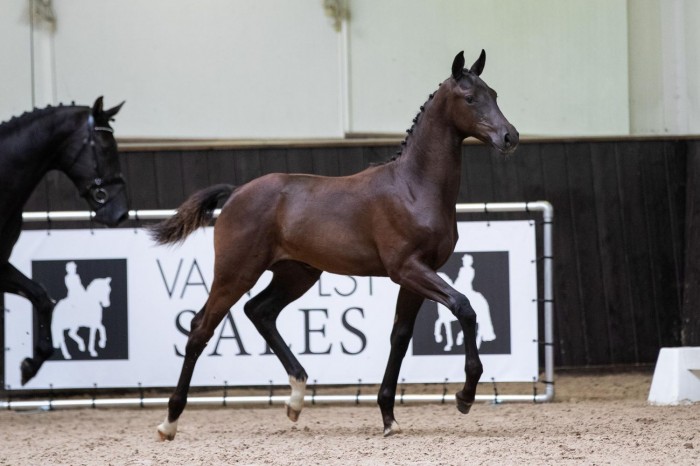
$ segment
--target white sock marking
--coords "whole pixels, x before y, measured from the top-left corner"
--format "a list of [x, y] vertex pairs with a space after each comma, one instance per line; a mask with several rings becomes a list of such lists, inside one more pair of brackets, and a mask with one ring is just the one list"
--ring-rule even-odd
[[158, 431], [163, 434], [166, 438], [170, 439], [174, 438], [177, 431], [177, 420], [171, 423], [168, 421], [167, 414], [165, 420], [158, 427]]
[[304, 403], [305, 390], [306, 384], [306, 380], [297, 380], [295, 377], [291, 376], [289, 378], [289, 382], [292, 389], [292, 392], [290, 397], [286, 404], [291, 407], [295, 411], [299, 412], [302, 410]]

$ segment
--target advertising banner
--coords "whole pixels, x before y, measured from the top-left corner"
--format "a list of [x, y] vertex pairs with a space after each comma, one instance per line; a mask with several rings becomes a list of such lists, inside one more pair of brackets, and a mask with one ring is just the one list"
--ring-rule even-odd
[[[20, 362], [32, 353], [36, 325], [31, 304], [21, 297], [5, 294], [5, 389], [13, 389], [143, 387], [174, 387], [181, 368], [191, 318], [205, 304], [212, 281], [213, 265], [213, 227], [192, 234], [181, 247], [155, 246], [143, 229], [23, 231], [10, 262], [43, 285], [57, 302], [51, 329], [56, 350], [34, 379], [20, 388]], [[479, 348], [484, 368], [483, 381], [531, 381], [538, 377], [537, 292], [535, 227], [532, 221], [458, 222], [459, 240], [455, 252], [439, 273], [445, 280], [468, 297], [477, 314]], [[277, 322], [280, 332], [309, 375], [309, 383], [332, 384], [380, 383], [387, 360], [398, 287], [389, 278], [324, 275], [306, 294], [283, 310]], [[286, 384], [289, 376], [242, 310], [246, 301], [265, 287], [272, 275], [267, 271], [251, 291], [231, 308], [198, 360], [192, 382], [193, 386]], [[403, 364], [400, 379], [406, 383], [455, 382], [464, 380], [463, 334], [451, 312], [434, 302], [426, 300], [417, 319], [413, 339]]]

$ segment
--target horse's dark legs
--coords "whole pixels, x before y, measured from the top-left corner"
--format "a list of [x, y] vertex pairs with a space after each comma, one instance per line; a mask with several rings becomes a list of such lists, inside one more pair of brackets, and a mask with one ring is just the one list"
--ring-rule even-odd
[[308, 377], [306, 372], [289, 348], [279, 333], [276, 326], [276, 320], [283, 308], [304, 294], [319, 278], [321, 271], [301, 263], [290, 261], [286, 261], [276, 264], [272, 270], [274, 274], [271, 282], [266, 289], [246, 303], [245, 312], [267, 343], [277, 356], [287, 372], [292, 390], [291, 396], [287, 404], [287, 415], [293, 422], [297, 421], [303, 406], [306, 383]]
[[465, 350], [465, 366], [466, 380], [463, 389], [455, 394], [458, 411], [464, 414], [468, 413], [474, 401], [478, 382], [482, 374], [483, 370], [478, 351], [477, 340], [477, 329], [476, 314], [467, 298], [463, 296], [464, 300], [464, 305], [468, 308], [466, 311], [455, 314], [463, 331]]
[[463, 389], [456, 394], [457, 409], [464, 414], [468, 413], [475, 398], [477, 385], [483, 371], [483, 367], [479, 357], [476, 341], [476, 314], [469, 301], [466, 297], [447, 284], [435, 271], [415, 260], [407, 260], [392, 275], [392, 279], [401, 285], [426, 298], [437, 302], [450, 309], [460, 323], [464, 333], [465, 353], [465, 365], [466, 381]]
[[391, 349], [383, 380], [378, 395], [378, 402], [382, 415], [384, 427], [384, 436], [388, 436], [401, 431], [394, 417], [394, 408], [397, 383], [401, 365], [412, 336], [416, 317], [423, 301], [423, 297], [401, 287], [397, 300], [395, 320], [391, 335]]
[[195, 316], [192, 320], [183, 363], [177, 386], [168, 403], [168, 414], [166, 420], [158, 426], [158, 432], [161, 440], [173, 440], [177, 430], [177, 421], [184, 410], [191, 381], [196, 362], [219, 324], [232, 306], [245, 292], [253, 286], [260, 274], [249, 274], [250, 281], [236, 280], [232, 279], [228, 280], [215, 275], [210, 295], [204, 307]]
[[23, 296], [31, 302], [37, 311], [38, 327], [37, 343], [34, 345], [34, 355], [23, 360], [21, 364], [21, 384], [25, 384], [34, 377], [42, 365], [54, 352], [51, 331], [52, 312], [55, 304], [42, 285], [28, 278], [8, 262], [0, 265], [0, 292], [6, 292]]

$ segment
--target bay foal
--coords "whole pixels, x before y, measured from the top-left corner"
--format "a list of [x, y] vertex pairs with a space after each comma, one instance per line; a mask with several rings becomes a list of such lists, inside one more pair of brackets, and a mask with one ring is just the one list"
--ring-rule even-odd
[[226, 199], [214, 231], [215, 265], [211, 292], [204, 306], [193, 318], [179, 381], [169, 401], [167, 419], [157, 428], [161, 439], [174, 439], [178, 420], [185, 407], [188, 390], [197, 359], [227, 312], [256, 282], [263, 272], [269, 269], [274, 275], [268, 287], [245, 304], [244, 311], [280, 360], [289, 377], [292, 393], [287, 405], [288, 418], [296, 422], [302, 409], [307, 374], [276, 329], [276, 319], [283, 308], [306, 292], [316, 282], [323, 271], [354, 276], [388, 276], [400, 286], [387, 366], [378, 396], [385, 436], [400, 431], [393, 410], [399, 370], [413, 332], [416, 316], [424, 298], [443, 304], [456, 316], [463, 330], [466, 350], [466, 383], [456, 395], [458, 411], [468, 413], [483, 369], [476, 346], [476, 315], [467, 298], [443, 281], [436, 272], [452, 253], [457, 241], [455, 204], [458, 196], [461, 173], [462, 141], [470, 135], [507, 154], [515, 150], [520, 136], [499, 110], [495, 93], [480, 77], [486, 60], [484, 51], [469, 69], [465, 69], [462, 51], [453, 60], [451, 74], [420, 109], [399, 156], [392, 161], [346, 177], [327, 177], [297, 174], [268, 174], [239, 187], [216, 185], [197, 192], [182, 204], [175, 216], [152, 227], [153, 238], [161, 244], [182, 242], [193, 230], [208, 224], [218, 200]]

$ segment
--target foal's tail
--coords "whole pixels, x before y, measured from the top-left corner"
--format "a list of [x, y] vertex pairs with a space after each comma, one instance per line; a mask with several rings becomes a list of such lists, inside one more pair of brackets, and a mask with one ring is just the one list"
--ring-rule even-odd
[[226, 184], [219, 184], [198, 191], [188, 198], [177, 210], [176, 215], [149, 227], [149, 233], [153, 240], [159, 244], [167, 244], [182, 243], [188, 235], [199, 228], [208, 225], [211, 220], [218, 201], [231, 195], [236, 187]]

